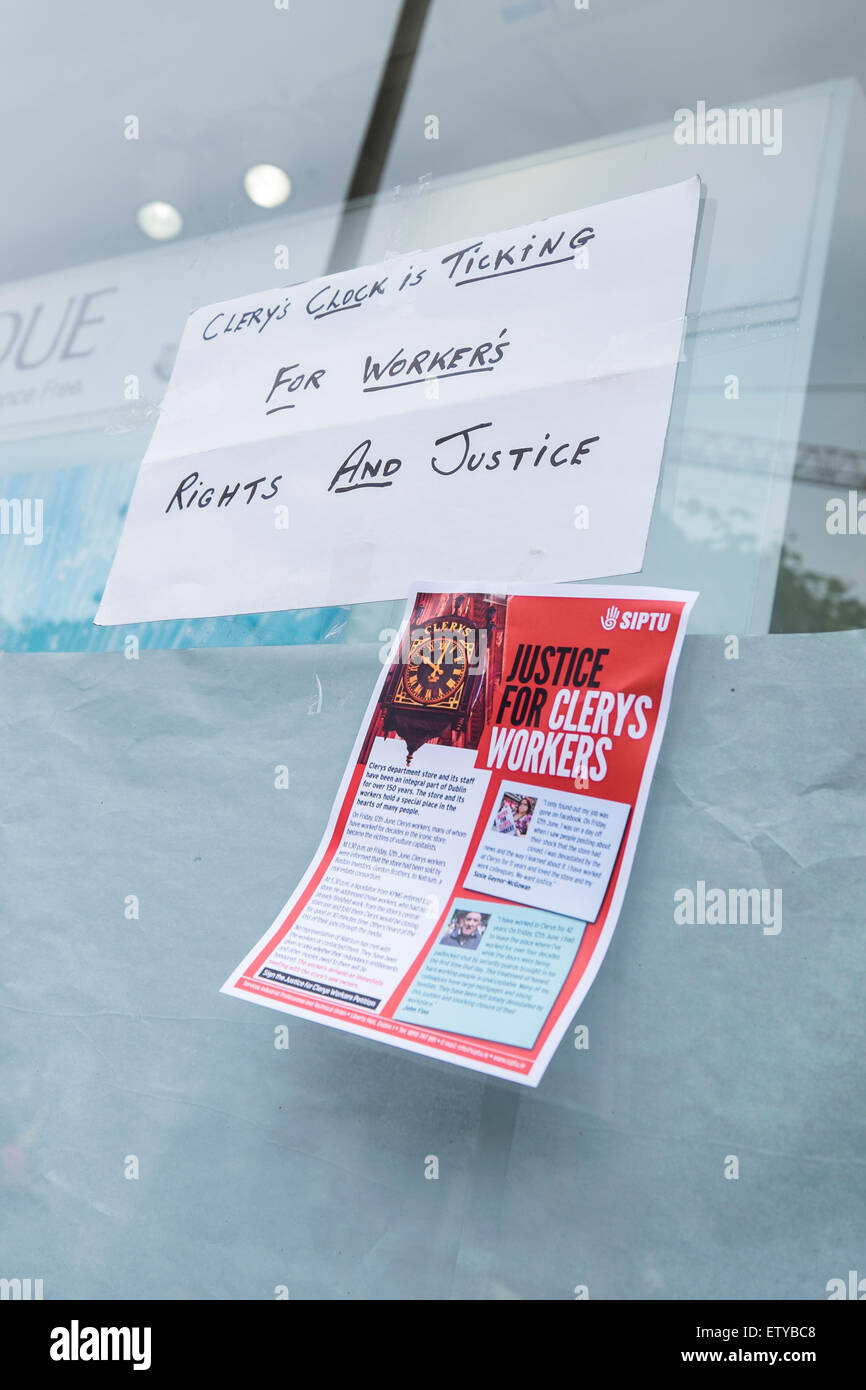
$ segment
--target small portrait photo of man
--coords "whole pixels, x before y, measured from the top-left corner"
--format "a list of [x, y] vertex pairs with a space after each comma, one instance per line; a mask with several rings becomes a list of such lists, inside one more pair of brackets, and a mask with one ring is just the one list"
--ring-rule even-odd
[[455, 910], [447, 930], [440, 940], [439, 944], [453, 946], [461, 949], [475, 951], [480, 944], [489, 921], [489, 915], [475, 910], [461, 910]]

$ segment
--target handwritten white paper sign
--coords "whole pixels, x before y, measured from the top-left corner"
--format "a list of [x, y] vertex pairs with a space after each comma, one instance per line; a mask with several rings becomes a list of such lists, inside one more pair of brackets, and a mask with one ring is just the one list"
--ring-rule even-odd
[[698, 178], [663, 189], [256, 296], [203, 308], [189, 318], [159, 421], [139, 473], [124, 530], [96, 622], [106, 624], [232, 614], [396, 598], [419, 572], [436, 572], [445, 583], [478, 573], [513, 582], [564, 581], [638, 571], [642, 564], [679, 356], [699, 197]]

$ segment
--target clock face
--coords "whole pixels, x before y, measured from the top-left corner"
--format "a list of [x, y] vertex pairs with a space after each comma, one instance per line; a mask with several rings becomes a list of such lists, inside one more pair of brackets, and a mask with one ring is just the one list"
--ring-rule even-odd
[[476, 637], [474, 630], [458, 620], [447, 619], [428, 624], [412, 642], [400, 683], [394, 697], [395, 703], [417, 707], [453, 710], [459, 708], [466, 684], [469, 668], [474, 658]]

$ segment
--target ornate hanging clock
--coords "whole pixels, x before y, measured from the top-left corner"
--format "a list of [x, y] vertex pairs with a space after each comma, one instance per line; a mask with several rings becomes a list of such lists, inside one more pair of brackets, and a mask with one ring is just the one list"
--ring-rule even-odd
[[483, 683], [483, 669], [479, 669], [478, 654], [484, 651], [478, 628], [464, 617], [452, 614], [430, 620], [417, 629], [389, 700], [384, 725], [384, 733], [394, 732], [406, 742], [408, 765], [413, 755], [423, 743], [453, 731], [461, 732]]

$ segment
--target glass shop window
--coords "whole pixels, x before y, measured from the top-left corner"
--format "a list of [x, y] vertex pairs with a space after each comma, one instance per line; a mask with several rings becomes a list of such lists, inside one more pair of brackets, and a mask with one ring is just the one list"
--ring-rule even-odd
[[[0, 650], [119, 649], [127, 633], [92, 623], [186, 317], [194, 308], [701, 175], [703, 197], [687, 324], [642, 582], [699, 589], [691, 631], [724, 634], [860, 629], [866, 614], [866, 368], [865, 13], [842, 0], [732, 0], [724, 6], [691, 0], [474, 0], [377, 0], [247, 6], [235, 0], [199, 7], [150, 3], [146, 34], [138, 10], [102, 8], [98, 41], [83, 34], [76, 11], [53, 1], [10, 15], [8, 51], [17, 54], [1, 90], [5, 207], [0, 240]], [[394, 603], [141, 625], [133, 631], [149, 647], [375, 640], [401, 607]]]

